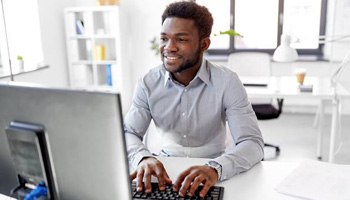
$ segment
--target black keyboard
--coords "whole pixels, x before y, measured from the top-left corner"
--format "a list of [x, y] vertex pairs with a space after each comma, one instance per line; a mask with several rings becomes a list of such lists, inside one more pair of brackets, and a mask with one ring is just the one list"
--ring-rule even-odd
[[165, 190], [161, 191], [159, 190], [158, 183], [151, 183], [152, 187], [152, 191], [151, 193], [139, 192], [136, 191], [136, 182], [132, 182], [132, 191], [133, 199], [136, 200], [144, 200], [142, 199], [150, 200], [154, 199], [163, 200], [200, 200], [223, 200], [224, 188], [219, 186], [212, 186], [205, 197], [203, 198], [199, 197], [199, 192], [202, 188], [204, 186], [200, 186], [194, 196], [190, 197], [189, 196], [181, 197], [179, 196], [178, 192], [173, 191], [172, 186], [173, 185], [167, 185]]

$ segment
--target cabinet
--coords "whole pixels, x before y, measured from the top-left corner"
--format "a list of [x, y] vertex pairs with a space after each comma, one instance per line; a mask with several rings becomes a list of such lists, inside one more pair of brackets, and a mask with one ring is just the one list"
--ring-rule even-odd
[[77, 7], [67, 8], [64, 10], [66, 33], [69, 80], [71, 87], [94, 88], [112, 87], [118, 89], [122, 88], [122, 75], [120, 50], [121, 46], [120, 42], [119, 19], [119, 6], [97, 6], [95, 7]]

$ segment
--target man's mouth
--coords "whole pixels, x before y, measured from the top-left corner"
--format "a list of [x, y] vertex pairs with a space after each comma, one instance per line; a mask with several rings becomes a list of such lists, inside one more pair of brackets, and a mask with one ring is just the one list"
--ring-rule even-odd
[[181, 58], [179, 57], [181, 56], [173, 56], [167, 55], [169, 56], [165, 55], [164, 58], [168, 61], [175, 61]]

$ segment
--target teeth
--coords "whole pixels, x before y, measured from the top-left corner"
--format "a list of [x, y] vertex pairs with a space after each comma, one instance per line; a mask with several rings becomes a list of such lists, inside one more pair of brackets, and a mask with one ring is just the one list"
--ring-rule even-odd
[[176, 57], [165, 57], [169, 60], [176, 60], [178, 58]]

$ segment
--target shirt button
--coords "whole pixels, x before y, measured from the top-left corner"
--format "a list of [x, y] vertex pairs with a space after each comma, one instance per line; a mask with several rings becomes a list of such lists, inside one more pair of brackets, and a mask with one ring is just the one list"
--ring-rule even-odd
[[186, 136], [188, 135], [183, 135], [184, 138], [188, 137]]
[[182, 116], [185, 116], [185, 112], [184, 113], [183, 111]]
[[187, 89], [183, 90], [186, 92], [187, 92]]

